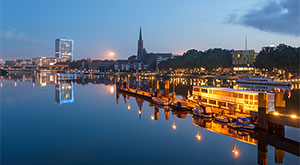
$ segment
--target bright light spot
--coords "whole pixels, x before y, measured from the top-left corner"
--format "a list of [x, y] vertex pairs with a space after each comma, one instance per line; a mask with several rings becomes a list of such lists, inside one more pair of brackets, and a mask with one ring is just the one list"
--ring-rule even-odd
[[110, 59], [114, 59], [115, 55], [115, 52], [112, 51], [108, 53], [108, 55]]
[[196, 135], [197, 140], [201, 141], [199, 140], [201, 140], [201, 136], [200, 135]]
[[292, 116], [290, 117], [294, 119], [298, 117], [295, 115], [291, 115]]
[[143, 112], [139, 111], [139, 115], [140, 114]]
[[129, 111], [131, 108], [129, 104], [127, 108]]
[[151, 119], [152, 120], [154, 120], [154, 116], [152, 114]]
[[280, 114], [278, 112], [274, 112], [274, 115], [278, 116]]
[[176, 125], [172, 125], [173, 130], [176, 130]]
[[114, 92], [114, 87], [112, 85], [110, 88], [110, 93], [113, 94]]

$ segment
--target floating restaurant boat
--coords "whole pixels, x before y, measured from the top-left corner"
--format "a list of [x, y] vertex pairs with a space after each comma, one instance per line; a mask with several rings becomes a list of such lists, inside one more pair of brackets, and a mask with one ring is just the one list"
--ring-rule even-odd
[[153, 102], [160, 105], [166, 105], [164, 106], [170, 105], [170, 102], [158, 97], [152, 97]]
[[194, 115], [207, 118], [211, 118], [212, 116], [212, 108], [208, 106], [199, 105], [195, 105], [197, 106], [192, 110]]
[[214, 114], [213, 116], [215, 120], [221, 122], [226, 123], [230, 122], [230, 119], [227, 117], [223, 115], [219, 114]]
[[[261, 91], [253, 91], [236, 89], [228, 88], [224, 88], [208, 86], [194, 86], [193, 89], [193, 101], [196, 102], [200, 103], [203, 105], [205, 105], [226, 109], [232, 112], [236, 111], [237, 112], [248, 113], [249, 115], [250, 111], [253, 111], [258, 112], [258, 97], [259, 93], [265, 93]], [[275, 94], [273, 93], [267, 93], [268, 99], [268, 112], [274, 112], [275, 110]]]
[[290, 86], [291, 84], [291, 82], [289, 81], [275, 81], [269, 78], [253, 76], [240, 76], [236, 81], [237, 83], [254, 84], [266, 85], [281, 86]]

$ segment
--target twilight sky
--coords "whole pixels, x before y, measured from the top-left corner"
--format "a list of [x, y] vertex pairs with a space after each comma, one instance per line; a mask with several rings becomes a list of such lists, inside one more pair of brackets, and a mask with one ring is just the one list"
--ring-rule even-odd
[[116, 58], [126, 58], [136, 53], [139, 27], [142, 26], [144, 45], [148, 52], [170, 52], [174, 54], [181, 54], [189, 49], [205, 50], [211, 48], [244, 49], [245, 35], [248, 39], [248, 49], [254, 49], [258, 52], [262, 46], [283, 43], [294, 46], [300, 46], [300, 7], [299, 0], [253, 0], [249, 1], [239, 0], [212, 0], [208, 1], [190, 0], [83, 0], [1, 0], [1, 23], [0, 27], [1, 33], [1, 58], [7, 59], [24, 58], [31, 58], [41, 56], [54, 57], [54, 40], [58, 37], [74, 39], [74, 59], [88, 58], [101, 59], [106, 58], [109, 51], [116, 51]]

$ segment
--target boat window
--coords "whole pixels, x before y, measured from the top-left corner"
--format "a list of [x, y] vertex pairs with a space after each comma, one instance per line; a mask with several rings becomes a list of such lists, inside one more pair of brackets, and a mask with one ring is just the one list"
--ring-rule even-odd
[[209, 103], [212, 104], [216, 104], [216, 101], [214, 100], [209, 100]]
[[244, 104], [248, 104], [248, 100], [243, 101], [246, 103]]
[[207, 103], [207, 99], [206, 98], [202, 98], [202, 100], [200, 101]]
[[245, 95], [245, 99], [248, 99], [248, 95], [246, 93]]
[[253, 100], [253, 95], [250, 95], [250, 100]]
[[200, 89], [198, 88], [194, 88], [194, 89], [195, 92], [199, 92]]
[[220, 106], [226, 107], [226, 103], [224, 102], [219, 101], [218, 104]]
[[201, 92], [204, 93], [208, 93], [208, 90], [207, 89], [203, 89], [202, 87]]
[[210, 95], [211, 93], [212, 95], [212, 90], [208, 90]]
[[237, 94], [235, 93], [233, 93], [233, 97], [237, 97]]
[[255, 98], [253, 99], [258, 100], [258, 95], [255, 95]]
[[243, 98], [243, 94], [238, 94], [238, 98]]

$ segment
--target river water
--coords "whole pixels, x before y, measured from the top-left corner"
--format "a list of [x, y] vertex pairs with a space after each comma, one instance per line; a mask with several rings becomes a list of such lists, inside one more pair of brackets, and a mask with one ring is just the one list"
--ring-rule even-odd
[[[115, 79], [108, 77], [94, 77], [78, 78], [71, 80], [54, 76], [48, 76], [24, 74], [15, 74], [1, 78], [1, 164], [256, 164], [260, 161], [265, 161], [269, 164], [275, 164], [275, 152], [283, 154], [281, 161], [286, 164], [299, 164], [299, 156], [287, 151], [276, 149], [271, 145], [267, 145], [267, 153], [263, 159], [257, 155], [262, 152], [257, 143], [265, 142], [252, 137], [251, 133], [229, 130], [226, 125], [193, 117], [189, 112], [179, 112], [167, 107], [159, 107], [154, 105], [149, 101], [145, 99], [131, 96], [118, 92], [114, 83]], [[293, 89], [288, 102], [293, 113], [299, 113], [299, 89]], [[299, 129], [288, 127], [284, 129], [286, 138], [299, 142]], [[177, 97], [186, 96], [187, 90], [191, 88], [190, 82], [186, 82], [190, 87], [178, 83], [175, 88], [179, 93]], [[152, 80], [144, 80], [141, 85], [147, 88], [153, 84]], [[140, 81], [134, 80], [131, 85], [137, 85]]]

